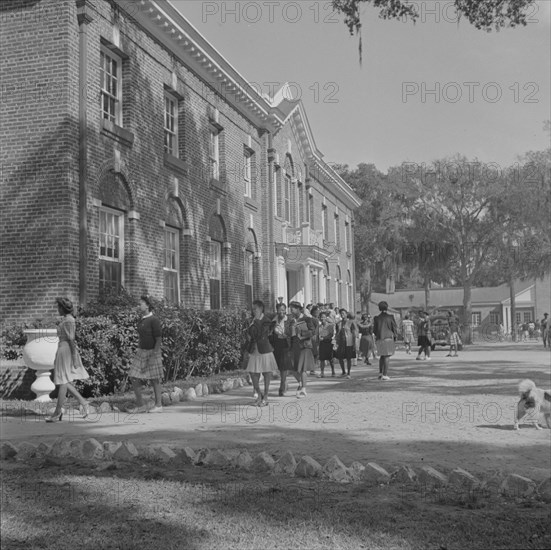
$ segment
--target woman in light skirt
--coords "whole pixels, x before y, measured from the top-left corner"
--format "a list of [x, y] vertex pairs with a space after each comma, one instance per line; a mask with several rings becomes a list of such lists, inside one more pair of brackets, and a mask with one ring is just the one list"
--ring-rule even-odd
[[[253, 405], [264, 407], [268, 405], [268, 400], [269, 388], [272, 375], [278, 373], [278, 367], [269, 338], [275, 323], [268, 317], [264, 313], [264, 303], [259, 300], [255, 300], [252, 305], [253, 318], [247, 330], [250, 338], [249, 357], [248, 363], [246, 371], [250, 373], [255, 392], [258, 396]], [[259, 381], [262, 373], [264, 380], [264, 393], [261, 392]]]
[[297, 398], [306, 397], [307, 373], [314, 369], [314, 358], [312, 350], [312, 338], [315, 334], [316, 328], [312, 318], [307, 316], [303, 312], [303, 307], [299, 302], [293, 301], [289, 305], [292, 316], [292, 320], [290, 325], [291, 341], [291, 352], [293, 359], [294, 369], [298, 374], [300, 380], [298, 389], [296, 394]]
[[379, 379], [386, 381], [390, 380], [388, 372], [390, 358], [395, 352], [395, 342], [397, 338], [398, 331], [394, 316], [387, 313], [388, 305], [386, 301], [381, 301], [378, 305], [380, 314], [374, 318], [374, 333], [376, 340], [376, 345], [379, 356]]
[[55, 410], [51, 415], [45, 418], [45, 422], [57, 422], [62, 420], [63, 414], [63, 405], [68, 391], [78, 400], [83, 418], [87, 417], [89, 413], [87, 403], [71, 382], [78, 380], [87, 380], [89, 376], [83, 365], [75, 342], [76, 322], [73, 316], [73, 304], [68, 298], [56, 298], [59, 313], [63, 318], [57, 328], [59, 341], [54, 363], [54, 383], [60, 386]]

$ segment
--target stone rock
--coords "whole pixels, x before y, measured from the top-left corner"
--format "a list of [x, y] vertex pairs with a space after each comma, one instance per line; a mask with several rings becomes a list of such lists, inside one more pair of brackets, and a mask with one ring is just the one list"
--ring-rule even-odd
[[361, 479], [361, 475], [364, 470], [365, 470], [365, 466], [361, 463], [357, 461], [354, 461], [351, 465], [348, 470], [350, 475], [353, 479], [354, 481], [358, 481]]
[[405, 465], [401, 467], [391, 475], [392, 480], [402, 483], [410, 483], [415, 482], [417, 478], [417, 474], [409, 465]]
[[515, 474], [509, 474], [504, 480], [501, 485], [500, 490], [503, 493], [509, 496], [514, 496], [518, 497], [523, 496], [528, 496], [534, 493], [536, 488], [536, 485], [534, 481], [528, 478]]
[[220, 467], [228, 465], [230, 461], [229, 457], [222, 451], [218, 449], [214, 449], [208, 451], [203, 459], [203, 464], [207, 465], [216, 466]]
[[194, 389], [197, 397], [202, 397], [203, 395], [203, 384], [200, 383], [196, 385]]
[[[237, 387], [240, 388], [244, 386], [245, 384], [244, 379], [240, 377], [236, 379], [237, 383]], [[235, 388], [235, 385], [234, 386]]]
[[73, 440], [69, 442], [70, 455], [75, 458], [80, 458], [82, 454], [82, 441], [77, 439], [78, 440]]
[[201, 449], [195, 454], [194, 463], [194, 464], [198, 465], [202, 465], [205, 458], [209, 452], [209, 449]]
[[294, 475], [297, 465], [296, 459], [291, 451], [286, 451], [275, 464], [274, 471], [275, 473], [284, 474]]
[[173, 393], [179, 394], [180, 398], [182, 397], [184, 393], [183, 389], [180, 388], [175, 386], [173, 389]]
[[248, 471], [251, 467], [253, 460], [249, 452], [245, 450], [239, 453], [236, 457], [232, 459], [232, 465], [237, 468], [240, 468]]
[[222, 393], [223, 391], [223, 381], [215, 381], [210, 384], [209, 388], [211, 393], [216, 394]]
[[551, 477], [543, 481], [538, 487], [538, 493], [543, 500], [548, 503], [550, 503], [551, 501]]
[[348, 482], [352, 480], [352, 477], [349, 472], [347, 467], [343, 464], [339, 457], [335, 455], [326, 463], [322, 470], [323, 475], [330, 479], [334, 481], [341, 482]]
[[167, 462], [175, 459], [177, 455], [174, 451], [167, 446], [163, 445], [155, 448], [155, 457], [163, 462]]
[[251, 464], [251, 470], [258, 472], [268, 472], [273, 470], [275, 466], [275, 462], [271, 455], [266, 452], [261, 452], [254, 458]]
[[161, 395], [162, 406], [169, 406], [171, 403], [171, 398], [169, 393], [163, 392]]
[[122, 443], [121, 442], [105, 441], [103, 443], [104, 457], [109, 458], [113, 457], [117, 450], [121, 447]]
[[467, 489], [471, 489], [480, 485], [479, 480], [467, 471], [460, 468], [456, 468], [450, 473], [449, 478], [449, 482], [455, 486]]
[[27, 442], [23, 442], [18, 446], [16, 458], [19, 460], [24, 461], [33, 458], [37, 455], [37, 447], [32, 444]]
[[113, 456], [116, 460], [129, 461], [133, 460], [138, 457], [139, 453], [133, 443], [129, 441], [124, 441], [121, 445], [115, 452]]
[[71, 449], [69, 441], [59, 438], [52, 444], [52, 446], [49, 451], [48, 455], [52, 457], [66, 457], [71, 456]]
[[197, 396], [195, 392], [194, 388], [188, 388], [188, 389], [184, 391], [184, 394], [181, 400], [184, 401], [193, 401], [197, 399]]
[[295, 476], [306, 477], [319, 477], [322, 472], [322, 467], [316, 460], [309, 456], [303, 456], [298, 463], [295, 472]]
[[195, 461], [196, 453], [192, 448], [188, 447], [184, 447], [184, 448], [177, 451], [177, 460], [186, 464], [193, 464]]
[[204, 396], [208, 396], [209, 394], [209, 389], [208, 384], [204, 383], [202, 385], [202, 395]]
[[174, 391], [170, 393], [170, 396], [171, 402], [176, 403], [180, 402], [180, 393]]
[[108, 413], [112, 411], [112, 407], [111, 407], [110, 403], [103, 401], [100, 406], [96, 408], [96, 411], [99, 413]]
[[419, 482], [427, 486], [442, 486], [448, 484], [448, 478], [443, 474], [436, 470], [430, 466], [422, 466], [420, 471], [418, 477]]
[[38, 446], [36, 450], [36, 455], [40, 457], [42, 457], [50, 453], [50, 447], [48, 444], [41, 442]]
[[370, 461], [361, 473], [360, 478], [363, 481], [378, 483], [388, 483], [391, 478], [390, 474], [383, 468], [378, 464]]
[[240, 387], [239, 380], [240, 379], [236, 378], [232, 380], [232, 389], [238, 389]]
[[93, 438], [89, 438], [84, 441], [82, 445], [81, 456], [86, 459], [91, 460], [99, 460], [103, 459], [104, 455], [104, 448], [97, 440]]

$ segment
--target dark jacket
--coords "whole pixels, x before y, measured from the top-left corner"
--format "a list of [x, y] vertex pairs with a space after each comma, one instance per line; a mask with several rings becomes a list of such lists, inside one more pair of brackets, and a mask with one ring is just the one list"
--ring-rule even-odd
[[[316, 330], [315, 324], [311, 317], [309, 317], [302, 315], [298, 320], [293, 319], [289, 325], [292, 336], [292, 342], [302, 349], [308, 348], [312, 349], [312, 338], [315, 334]], [[300, 338], [294, 336], [294, 326], [298, 327], [298, 331]]]
[[262, 354], [273, 352], [273, 348], [269, 340], [270, 333], [273, 329], [274, 323], [270, 318], [265, 315], [260, 319], [254, 319], [248, 327], [247, 331], [250, 338], [249, 353], [254, 352], [254, 345], [255, 343], [259, 353]]
[[389, 338], [396, 340], [398, 332], [397, 327], [394, 316], [385, 312], [381, 312], [380, 314], [374, 317], [374, 327], [373, 332], [377, 340], [383, 340]]

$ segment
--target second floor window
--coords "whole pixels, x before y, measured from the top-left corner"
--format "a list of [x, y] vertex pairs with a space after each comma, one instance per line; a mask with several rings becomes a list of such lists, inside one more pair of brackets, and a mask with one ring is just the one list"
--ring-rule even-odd
[[244, 192], [245, 196], [251, 198], [252, 196], [252, 155], [248, 151], [244, 151], [243, 164], [243, 177], [245, 184], [245, 190]]
[[340, 250], [341, 243], [340, 240], [340, 231], [339, 216], [335, 215], [334, 221], [335, 227], [335, 245], [338, 250]]
[[100, 92], [101, 110], [102, 118], [120, 126], [122, 125], [121, 91], [121, 60], [111, 52], [105, 49], [101, 49], [100, 54]]
[[345, 249], [346, 253], [351, 251], [350, 232], [350, 225], [347, 221], [345, 224]]
[[165, 153], [173, 156], [178, 157], [178, 100], [169, 94], [165, 94], [164, 132], [164, 149]]
[[284, 218], [287, 222], [291, 223], [291, 178], [288, 174], [285, 177], [285, 184], [284, 207]]
[[304, 185], [300, 182], [299, 181], [297, 185], [298, 191], [298, 215], [297, 219], [298, 223], [298, 227], [300, 227], [303, 220], [304, 210]]
[[327, 208], [326, 206], [322, 206], [322, 225], [323, 237], [326, 242], [327, 240], [328, 242], [329, 238], [328, 217]]
[[220, 173], [219, 170], [219, 130], [215, 128], [210, 128], [210, 137], [209, 150], [211, 169], [211, 179], [219, 180]]

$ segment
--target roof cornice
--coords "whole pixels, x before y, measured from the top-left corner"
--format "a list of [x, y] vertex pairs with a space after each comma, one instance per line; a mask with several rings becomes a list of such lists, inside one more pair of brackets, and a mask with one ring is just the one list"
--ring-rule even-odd
[[258, 128], [276, 132], [283, 124], [280, 113], [262, 96], [248, 82], [198, 31], [172, 4], [169, 0], [136, 0], [137, 9], [128, 10], [129, 3], [125, 0], [114, 0], [122, 10], [126, 11], [142, 26], [187, 66], [202, 80], [220, 94], [231, 105]]

